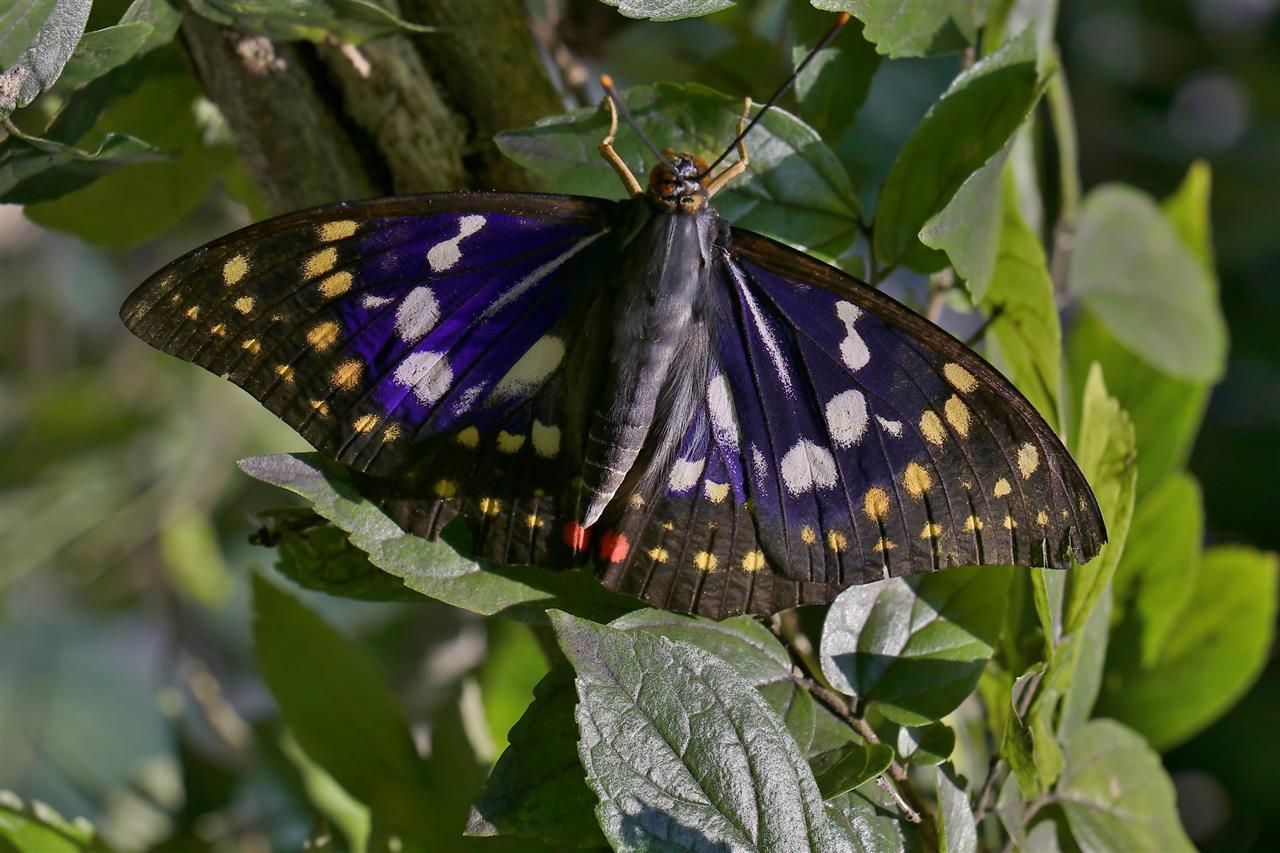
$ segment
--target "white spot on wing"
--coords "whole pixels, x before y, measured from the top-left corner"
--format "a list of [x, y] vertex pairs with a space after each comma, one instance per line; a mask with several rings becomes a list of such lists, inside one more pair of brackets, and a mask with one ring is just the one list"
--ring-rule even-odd
[[558, 337], [546, 335], [537, 341], [512, 367], [494, 388], [493, 397], [498, 400], [508, 399], [525, 395], [539, 386], [559, 365], [565, 354], [565, 343]]
[[559, 454], [561, 441], [561, 431], [559, 427], [554, 425], [545, 425], [535, 419], [532, 425], [532, 443], [536, 454], [545, 458], [554, 458]]
[[834, 488], [838, 481], [836, 463], [830, 451], [806, 439], [802, 439], [783, 456], [781, 463], [781, 472], [784, 483], [788, 491], [795, 496], [817, 488]]
[[397, 332], [406, 344], [414, 345], [424, 338], [435, 326], [439, 319], [439, 305], [432, 290], [425, 286], [418, 286], [408, 293], [397, 308], [395, 322]]
[[399, 364], [394, 372], [393, 377], [398, 384], [410, 389], [418, 400], [425, 405], [431, 405], [446, 394], [453, 380], [453, 373], [443, 353], [425, 351], [412, 353]]
[[880, 426], [892, 436], [896, 438], [902, 436], [902, 423], [899, 421], [887, 420], [879, 416], [875, 417]]
[[868, 423], [867, 406], [863, 394], [856, 390], [851, 389], [836, 395], [826, 404], [825, 413], [828, 427], [834, 444], [840, 448], [847, 448], [859, 443], [864, 434]]
[[460, 396], [453, 408], [454, 414], [459, 415], [464, 414], [472, 408], [486, 387], [487, 383], [480, 383], [465, 390]]
[[678, 459], [672, 466], [669, 476], [669, 485], [673, 492], [678, 493], [686, 492], [694, 487], [700, 478], [705, 465], [705, 459], [692, 460]]
[[478, 215], [467, 215], [459, 218], [459, 232], [456, 236], [443, 241], [432, 247], [427, 254], [428, 264], [433, 272], [441, 272], [449, 269], [458, 263], [462, 256], [460, 246], [461, 240], [478, 232], [486, 223], [485, 217]]
[[575, 254], [608, 232], [601, 231], [575, 243], [564, 253], [538, 267], [494, 300], [479, 318], [481, 322], [491, 318], [504, 308], [518, 299], [541, 280], [561, 266]]
[[841, 357], [845, 364], [850, 370], [855, 371], [865, 366], [870, 361], [870, 353], [868, 347], [854, 327], [854, 323], [862, 314], [861, 309], [849, 302], [843, 301], [836, 303], [836, 312], [838, 317], [845, 326], [846, 336], [839, 346]]
[[361, 300], [361, 306], [366, 309], [371, 310], [381, 307], [393, 301], [391, 298], [372, 295], [364, 295]]
[[717, 374], [710, 382], [708, 388], [708, 403], [712, 426], [717, 443], [737, 448], [739, 441], [739, 430], [733, 403], [726, 378], [723, 374]]
[[753, 444], [751, 450], [753, 467], [757, 482], [763, 483], [768, 475], [768, 464], [766, 456], [758, 447]]

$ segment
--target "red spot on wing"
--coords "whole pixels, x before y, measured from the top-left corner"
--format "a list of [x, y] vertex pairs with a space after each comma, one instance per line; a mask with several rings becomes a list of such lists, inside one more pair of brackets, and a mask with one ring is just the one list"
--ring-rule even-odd
[[586, 550], [590, 537], [590, 533], [589, 529], [582, 526], [575, 521], [572, 521], [564, 525], [562, 532], [562, 536], [564, 543], [576, 552]]
[[600, 558], [612, 563], [619, 563], [626, 559], [630, 549], [630, 544], [624, 534], [608, 529], [600, 538]]

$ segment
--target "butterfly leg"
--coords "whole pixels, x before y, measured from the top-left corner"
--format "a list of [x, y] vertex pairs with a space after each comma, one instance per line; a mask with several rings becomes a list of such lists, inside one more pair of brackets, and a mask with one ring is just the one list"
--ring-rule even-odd
[[618, 124], [617, 109], [611, 96], [606, 95], [605, 99], [610, 115], [610, 128], [608, 134], [598, 146], [598, 150], [615, 171], [631, 195], [636, 196], [643, 194], [643, 188], [625, 163], [612, 147], [617, 132]]
[[[707, 186], [707, 196], [711, 197], [731, 180], [741, 174], [748, 167], [749, 159], [744, 140], [740, 138], [738, 145], [739, 160], [723, 170], [720, 174], [713, 178]], [[744, 129], [752, 103], [749, 97], [744, 99], [743, 110], [738, 123], [738, 133], [740, 137]]]

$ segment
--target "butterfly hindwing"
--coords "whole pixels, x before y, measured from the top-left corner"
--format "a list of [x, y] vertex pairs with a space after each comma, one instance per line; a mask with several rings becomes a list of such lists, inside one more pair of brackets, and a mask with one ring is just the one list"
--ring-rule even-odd
[[1052, 430], [1007, 381], [965, 346], [878, 292], [800, 253], [753, 234], [736, 232], [714, 287], [718, 305], [709, 343], [715, 356], [706, 398], [660, 496], [618, 521], [618, 532], [636, 547], [597, 556], [606, 584], [666, 607], [721, 617], [747, 611], [767, 613], [799, 604], [825, 602], [847, 585], [960, 565], [1013, 564], [1059, 567], [1094, 556], [1106, 537], [1090, 488]]
[[564, 356], [563, 344], [546, 334], [580, 300], [590, 282], [575, 271], [607, 229], [608, 202], [554, 196], [461, 193], [395, 198], [337, 205], [278, 218], [246, 228], [172, 263], [139, 287], [121, 311], [126, 325], [146, 342], [222, 375], [247, 390], [324, 452], [360, 471], [390, 475], [436, 450], [434, 445], [466, 427], [498, 422], [533, 393]]

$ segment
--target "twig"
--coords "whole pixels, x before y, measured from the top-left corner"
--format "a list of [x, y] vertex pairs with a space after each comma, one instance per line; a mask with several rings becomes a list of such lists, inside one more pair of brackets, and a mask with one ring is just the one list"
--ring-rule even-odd
[[993, 306], [990, 314], [979, 327], [965, 341], [965, 345], [971, 348], [975, 346], [981, 341], [988, 331], [990, 327], [1004, 312], [1004, 303]]
[[[1006, 769], [1007, 763], [1003, 757], [992, 758], [987, 775], [980, 790], [974, 806], [975, 824], [980, 823], [991, 811], [991, 796], [998, 779]], [[1021, 697], [1018, 706], [1013, 709], [1019, 720], [1025, 718], [1029, 711], [1044, 675], [1043, 670], [1032, 677]]]

